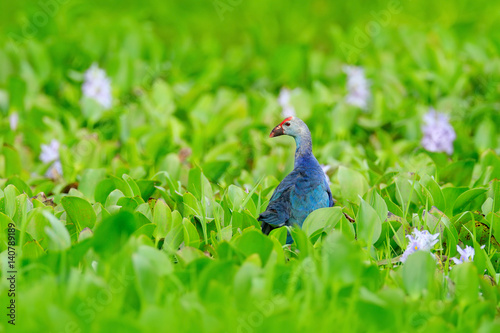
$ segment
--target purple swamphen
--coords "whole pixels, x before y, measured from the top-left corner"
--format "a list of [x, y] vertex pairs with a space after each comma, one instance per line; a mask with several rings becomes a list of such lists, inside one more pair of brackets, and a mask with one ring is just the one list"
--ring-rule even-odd
[[[312, 152], [312, 143], [311, 134], [306, 124], [300, 119], [296, 117], [288, 117], [275, 127], [270, 134], [270, 137], [275, 137], [283, 135], [288, 135], [294, 137], [296, 144], [295, 161], [293, 171], [287, 175], [277, 187], [274, 192], [265, 211], [259, 215], [258, 220], [261, 222], [262, 232], [268, 234], [274, 229], [283, 226], [290, 226], [295, 225], [302, 227], [303, 222], [310, 213], [316, 209], [333, 206], [335, 202], [332, 197], [331, 190], [320, 165]], [[287, 238], [287, 244], [291, 244], [293, 241], [289, 232]]]

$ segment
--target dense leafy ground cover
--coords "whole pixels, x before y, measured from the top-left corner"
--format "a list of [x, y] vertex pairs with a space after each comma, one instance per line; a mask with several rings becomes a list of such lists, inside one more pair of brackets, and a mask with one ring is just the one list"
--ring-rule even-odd
[[[334, 5], [327, 1], [199, 1], [101, 2], [45, 1], [2, 3], [0, 37], [0, 170], [1, 332], [129, 332], [152, 331], [183, 332], [463, 331], [499, 332], [500, 270], [500, 138], [497, 130], [500, 123], [500, 3], [492, 1], [442, 3], [433, 1], [349, 2]], [[282, 118], [277, 96], [283, 85], [293, 89], [290, 103], [312, 131], [315, 157], [326, 166], [337, 206], [312, 213], [302, 229], [293, 229], [294, 245], [285, 246], [286, 229], [277, 229], [268, 237], [261, 233], [256, 217], [265, 208], [275, 186], [293, 167], [293, 141], [289, 138], [268, 139], [269, 132]], [[448, 115], [457, 136], [452, 154], [426, 152], [421, 146], [422, 117], [432, 107]], [[109, 109], [82, 95], [83, 74], [94, 62], [105, 70], [111, 81], [113, 101]], [[346, 103], [345, 64], [362, 65], [370, 82], [371, 101], [365, 111]], [[403, 263], [399, 261], [414, 227], [440, 236], [431, 251], [416, 251]], [[9, 236], [15, 239], [16, 325], [7, 324], [9, 254]], [[458, 257], [457, 245], [474, 247], [474, 261], [456, 265], [450, 258]], [[55, 139], [55, 158], [47, 157], [41, 148]], [[353, 224], [342, 213], [355, 218]]]

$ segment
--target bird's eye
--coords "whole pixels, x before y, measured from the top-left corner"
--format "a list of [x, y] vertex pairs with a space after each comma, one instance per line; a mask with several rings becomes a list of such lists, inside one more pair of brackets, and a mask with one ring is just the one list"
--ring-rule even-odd
[[290, 126], [290, 124], [291, 123], [287, 122], [286, 121], [285, 126]]

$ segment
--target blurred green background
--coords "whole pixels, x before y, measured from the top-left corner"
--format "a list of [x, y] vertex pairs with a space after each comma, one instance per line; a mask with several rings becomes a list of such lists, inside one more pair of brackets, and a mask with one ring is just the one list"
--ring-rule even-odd
[[[499, 329], [500, 215], [500, 111], [500, 1], [351, 1], [347, 2], [235, 0], [133, 1], [24, 0], [0, 2], [0, 211], [2, 272], [6, 271], [7, 224], [16, 223], [18, 279], [18, 331], [79, 332], [203, 331], [212, 332], [331, 331], [333, 326], [342, 331], [471, 331], [492, 332]], [[315, 157], [329, 167], [328, 176], [337, 207], [312, 217], [304, 231], [295, 230], [292, 249], [284, 245], [285, 229], [264, 238], [255, 217], [264, 209], [275, 186], [293, 168], [293, 144], [291, 138], [268, 139], [269, 132], [282, 118], [278, 95], [283, 86], [292, 90], [291, 105], [312, 130]], [[429, 153], [421, 148], [423, 118], [431, 106], [448, 116], [457, 135], [453, 154]], [[113, 104], [109, 110], [82, 98], [83, 73], [94, 63], [105, 70], [111, 81]], [[371, 100], [366, 112], [347, 104], [344, 65], [362, 66], [370, 83]], [[441, 235], [434, 251], [438, 266], [425, 251], [415, 255], [404, 265], [393, 264], [407, 245], [405, 237], [415, 226]], [[47, 177], [50, 164], [41, 162], [42, 147], [55, 139], [63, 174]], [[472, 245], [477, 252], [475, 262], [455, 266], [449, 274], [449, 258], [457, 255], [456, 245]], [[7, 284], [2, 274], [0, 304], [7, 304]], [[15, 331], [3, 318], [0, 331]], [[341, 211], [356, 217], [356, 224], [348, 223]], [[377, 231], [375, 239], [365, 232], [367, 226]], [[15, 113], [20, 118], [15, 129], [10, 121]], [[388, 209], [394, 217], [386, 219]]]

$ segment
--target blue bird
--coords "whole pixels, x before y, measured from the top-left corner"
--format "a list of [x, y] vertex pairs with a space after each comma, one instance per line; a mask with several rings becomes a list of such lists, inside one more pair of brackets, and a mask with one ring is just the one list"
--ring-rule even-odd
[[[283, 135], [288, 135], [294, 138], [296, 143], [295, 161], [293, 171], [287, 175], [275, 190], [265, 211], [259, 215], [258, 220], [262, 222], [261, 226], [263, 234], [269, 234], [271, 230], [284, 226], [290, 226], [295, 225], [302, 227], [303, 222], [310, 213], [316, 209], [333, 206], [335, 202], [323, 171], [320, 165], [312, 152], [312, 143], [311, 134], [306, 124], [300, 119], [296, 117], [287, 117], [269, 133], [271, 138]], [[289, 232], [287, 238], [287, 244], [291, 244], [293, 241]]]

